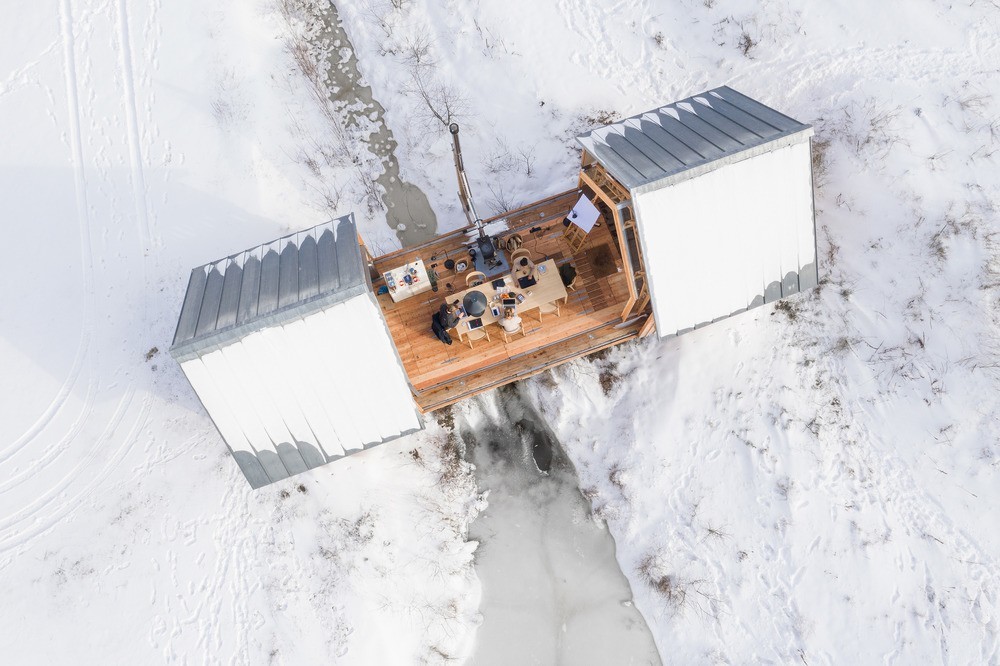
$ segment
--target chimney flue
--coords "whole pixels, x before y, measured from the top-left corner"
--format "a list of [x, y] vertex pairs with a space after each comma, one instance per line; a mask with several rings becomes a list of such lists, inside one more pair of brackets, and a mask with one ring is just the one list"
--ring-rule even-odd
[[449, 130], [453, 138], [453, 147], [454, 157], [459, 187], [459, 198], [462, 204], [463, 209], [470, 223], [481, 227], [481, 220], [475, 210], [467, 177], [465, 173], [459, 138], [459, 126], [456, 122], [449, 125]]

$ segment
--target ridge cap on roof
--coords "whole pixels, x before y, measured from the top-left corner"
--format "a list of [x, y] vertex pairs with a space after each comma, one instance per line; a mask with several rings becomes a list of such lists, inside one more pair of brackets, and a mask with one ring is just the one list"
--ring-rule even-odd
[[[609, 173], [630, 190], [651, 184], [715, 162], [723, 163], [748, 157], [771, 143], [786, 142], [802, 133], [811, 136], [811, 127], [744, 94], [725, 84], [630, 116], [578, 135], [577, 142], [600, 162]], [[642, 121], [654, 123], [665, 132], [687, 144], [693, 153], [705, 156], [691, 161], [678, 160], [682, 165], [653, 162], [651, 168], [647, 156], [620, 144], [613, 147], [607, 137], [624, 134], [626, 128], [643, 134]]]
[[[336, 302], [338, 295], [351, 298], [367, 289], [367, 274], [357, 237], [357, 226], [352, 212], [305, 229], [292, 232], [192, 269], [170, 348], [171, 353], [185, 355], [229, 339], [239, 332], [251, 332], [281, 319], [294, 317], [299, 309], [315, 309], [319, 304]], [[318, 290], [304, 296], [298, 288], [295, 300], [262, 312], [258, 312], [265, 259], [273, 251], [279, 260], [273, 264], [275, 274], [267, 276], [278, 288], [282, 257], [292, 245], [298, 258], [305, 239], [312, 238], [318, 248], [321, 239], [328, 231], [332, 233], [334, 249], [346, 243], [357, 256], [358, 261], [342, 261], [343, 255], [336, 249], [331, 268], [338, 274], [337, 284], [323, 291], [320, 281]], [[221, 327], [214, 325], [201, 332], [197, 332], [206, 294], [214, 271], [220, 276], [224, 287], [227, 271], [239, 269], [243, 272], [249, 259], [255, 259], [259, 267], [252, 285], [246, 281], [248, 275], [245, 271], [236, 285], [238, 295], [235, 310], [241, 312], [243, 293], [256, 294], [256, 301], [249, 299], [252, 314], [244, 319], [234, 321]], [[209, 301], [209, 314], [223, 307], [223, 294], [219, 293], [217, 303]], [[195, 280], [200, 271], [201, 280]]]

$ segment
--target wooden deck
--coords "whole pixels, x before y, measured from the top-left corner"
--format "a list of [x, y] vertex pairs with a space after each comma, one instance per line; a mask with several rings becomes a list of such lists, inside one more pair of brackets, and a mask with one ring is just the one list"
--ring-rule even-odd
[[627, 327], [621, 327], [622, 304], [630, 297], [618, 249], [606, 219], [593, 230], [581, 250], [573, 256], [563, 235], [562, 220], [581, 194], [575, 189], [506, 215], [510, 230], [518, 232], [537, 263], [549, 257], [559, 265], [572, 262], [578, 272], [576, 288], [561, 307], [561, 317], [553, 314], [539, 316], [537, 310], [520, 312], [527, 336], [516, 335], [506, 344], [498, 327], [490, 329], [491, 340], [476, 340], [473, 349], [456, 338], [451, 346], [442, 343], [431, 333], [431, 318], [446, 298], [466, 289], [465, 274], [444, 269], [445, 259], [468, 260], [464, 230], [441, 236], [426, 244], [378, 257], [373, 261], [379, 274], [418, 258], [438, 273], [438, 291], [425, 292], [394, 304], [388, 295], [377, 296], [421, 412], [431, 411], [471, 395], [529, 376], [565, 361], [637, 336], [641, 321]]

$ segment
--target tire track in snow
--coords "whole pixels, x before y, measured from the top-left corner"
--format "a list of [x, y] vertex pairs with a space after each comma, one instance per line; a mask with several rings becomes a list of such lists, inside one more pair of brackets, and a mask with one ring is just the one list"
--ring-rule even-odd
[[[4, 461], [37, 440], [61, 411], [85, 370], [89, 373], [86, 394], [78, 417], [55, 446], [47, 445], [22, 473], [6, 482], [2, 491], [7, 491], [28, 481], [42, 481], [41, 472], [68, 450], [79, 456], [55, 482], [45, 486], [32, 502], [19, 511], [0, 518], [0, 552], [26, 547], [34, 538], [46, 532], [69, 515], [109, 477], [134, 446], [151, 410], [152, 399], [148, 392], [140, 389], [142, 398], [135, 407], [136, 381], [128, 379], [102, 432], [85, 451], [78, 453], [85, 426], [95, 416], [94, 405], [100, 393], [92, 340], [99, 336], [94, 322], [95, 302], [95, 267], [91, 237], [91, 210], [81, 125], [81, 109], [72, 0], [62, 0], [59, 7], [61, 37], [64, 48], [64, 72], [69, 112], [69, 144], [74, 177], [84, 279], [83, 335], [69, 377], [41, 417], [28, 431], [2, 453]], [[129, 153], [134, 161], [131, 180], [143, 255], [148, 247], [148, 222], [139, 143], [127, 26], [120, 23], [122, 73], [126, 94], [132, 102], [129, 126]], [[108, 167], [110, 162], [101, 149], [95, 156], [94, 166], [100, 179], [96, 187], [110, 197], [112, 209], [118, 208]], [[136, 415], [123, 438], [116, 438], [133, 407]], [[127, 21], [123, 3], [118, 6], [120, 20]], [[143, 325], [141, 330], [145, 330], [147, 300], [143, 299]], [[128, 353], [126, 349], [108, 348], [110, 354]], [[145, 258], [138, 263], [145, 283]], [[133, 365], [128, 358], [120, 359], [127, 369]], [[73, 489], [81, 480], [85, 483], [76, 493]], [[122, 234], [117, 240], [127, 243], [129, 238]], [[129, 254], [119, 253], [125, 259]]]
[[118, 0], [117, 17], [121, 54], [120, 67], [124, 89], [124, 102], [129, 149], [130, 167], [134, 201], [144, 258], [150, 249], [150, 234], [147, 203], [146, 198], [148, 191], [146, 186], [143, 168], [134, 81], [134, 72], [131, 53], [132, 49], [126, 0]]
[[[80, 233], [84, 294], [82, 314], [82, 335], [68, 376], [51, 402], [31, 427], [9, 446], [0, 453], [0, 463], [5, 462], [37, 438], [53, 420], [67, 401], [83, 370], [90, 346], [93, 326], [94, 300], [93, 256], [90, 236], [91, 228], [81, 134], [80, 109], [78, 90], [72, 13], [70, 0], [61, 0], [59, 9], [60, 28], [64, 60], [64, 72], [68, 104], [70, 155], [74, 178], [77, 216]], [[93, 406], [91, 400], [85, 402], [82, 410], [84, 414]], [[88, 388], [88, 396], [92, 396], [93, 379]]]
[[[96, 459], [106, 443], [123, 422], [134, 394], [130, 388], [119, 403], [112, 417], [87, 454], [65, 475], [34, 502], [17, 513], [0, 520], [0, 554], [17, 547], [27, 547], [34, 538], [44, 534], [70, 515], [105, 480], [124, 457], [130, 446], [122, 446], [116, 449], [99, 472], [90, 476], [90, 482], [73, 495], [69, 494], [71, 484], [81, 478], [80, 472]], [[144, 423], [149, 411], [148, 401], [140, 409], [140, 418], [135, 421], [124, 441], [131, 442], [136, 439], [139, 427]], [[27, 522], [29, 527], [16, 530], [12, 528]], [[47, 514], [41, 518], [37, 515], [47, 509]]]

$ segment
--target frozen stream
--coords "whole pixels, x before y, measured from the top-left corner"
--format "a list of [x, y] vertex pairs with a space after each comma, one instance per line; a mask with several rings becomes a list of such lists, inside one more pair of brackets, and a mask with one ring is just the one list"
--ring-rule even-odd
[[[466, 445], [481, 490], [489, 490], [489, 507], [472, 525], [470, 537], [480, 541], [475, 568], [483, 586], [481, 609], [484, 620], [478, 631], [474, 665], [616, 665], [660, 663], [651, 634], [639, 612], [631, 604], [631, 590], [615, 559], [615, 544], [607, 530], [590, 519], [589, 507], [578, 490], [575, 472], [534, 410], [522, 400], [516, 388], [505, 388], [476, 399], [456, 414], [456, 425]], [[383, 187], [388, 224], [397, 230], [403, 246], [420, 242], [436, 234], [436, 219], [425, 195], [415, 186], [400, 179], [394, 139], [386, 123], [384, 107], [372, 96], [371, 87], [361, 85], [357, 57], [332, 2], [330, 15], [324, 16], [326, 38], [340, 47], [341, 62], [332, 63], [328, 74], [336, 108], [343, 110], [347, 125], [373, 121], [375, 128], [368, 138], [369, 149], [382, 160], [385, 171], [376, 181]], [[549, 472], [539, 472], [535, 459]]]
[[[481, 611], [484, 619], [477, 635], [476, 653], [471, 663], [480, 666], [519, 664], [613, 665], [660, 663], [651, 635], [640, 613], [631, 604], [631, 590], [615, 559], [615, 544], [607, 529], [591, 520], [588, 505], [579, 492], [574, 470], [535, 411], [523, 401], [515, 388], [505, 388], [472, 400], [466, 409], [456, 411], [456, 427], [466, 445], [468, 458], [475, 466], [479, 489], [489, 491], [487, 510], [472, 524], [470, 538], [480, 541], [475, 567], [483, 587]], [[544, 466], [551, 462], [548, 474], [538, 471], [534, 457]]]
[[368, 149], [381, 161], [384, 171], [376, 180], [384, 192], [380, 198], [386, 209], [386, 222], [396, 232], [403, 246], [418, 244], [437, 234], [436, 217], [425, 194], [415, 185], [401, 179], [395, 151], [397, 143], [385, 118], [385, 108], [373, 97], [372, 88], [361, 84], [361, 76], [354, 48], [342, 24], [335, 3], [330, 2], [330, 13], [317, 17], [323, 24], [325, 31], [318, 36], [318, 41], [336, 44], [340, 60], [332, 62], [327, 73], [334, 107], [343, 113], [346, 126], [374, 126], [367, 138]]

